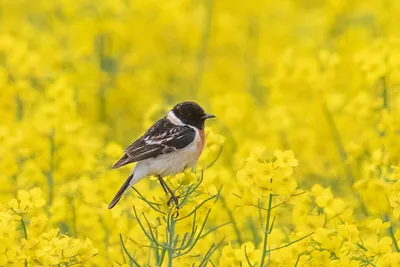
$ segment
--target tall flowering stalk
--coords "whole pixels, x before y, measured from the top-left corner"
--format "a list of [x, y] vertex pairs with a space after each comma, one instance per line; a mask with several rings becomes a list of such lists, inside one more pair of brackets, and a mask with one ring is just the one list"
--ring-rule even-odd
[[[202, 176], [197, 183], [188, 183], [178, 188], [179, 196], [179, 205], [170, 207], [163, 203], [158, 203], [145, 198], [139, 191], [135, 189], [136, 194], [149, 208], [157, 214], [155, 220], [160, 224], [156, 227], [152, 224], [143, 211], [140, 215], [134, 205], [133, 207], [134, 215], [137, 222], [148, 241], [149, 253], [153, 253], [155, 260], [154, 265], [160, 266], [165, 264], [170, 267], [176, 264], [188, 262], [191, 257], [194, 266], [206, 266], [214, 253], [223, 243], [223, 239], [219, 241], [214, 242], [202, 256], [192, 252], [196, 246], [207, 235], [212, 233], [219, 228], [208, 229], [207, 224], [212, 208], [218, 200], [220, 195], [220, 190], [217, 194], [206, 197], [200, 188], [203, 178]], [[126, 248], [121, 235], [121, 243], [124, 248], [124, 251], [132, 262], [137, 266], [141, 266]], [[182, 177], [180, 181], [188, 179], [193, 180], [194, 174], [186, 173], [187, 178]], [[186, 226], [191, 225], [183, 232], [181, 226]], [[181, 209], [185, 213], [180, 214]]]

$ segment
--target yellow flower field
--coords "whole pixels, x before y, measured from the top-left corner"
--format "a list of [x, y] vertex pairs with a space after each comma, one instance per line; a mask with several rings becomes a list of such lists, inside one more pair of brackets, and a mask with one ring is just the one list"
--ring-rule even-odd
[[[54, 0], [1, 0], [0, 8], [0, 266], [219, 266], [390, 267], [400, 266], [400, 1], [392, 0], [277, 1], [177, 0], [156, 1], [150, 0]], [[175, 104], [186, 100], [196, 101], [218, 118], [206, 122], [206, 147], [195, 169], [167, 178], [167, 183], [177, 191], [181, 205], [179, 212], [167, 205], [168, 198], [154, 177], [143, 180], [127, 193], [111, 211], [108, 204], [131, 171], [133, 164], [117, 170], [110, 169], [126, 147]]]

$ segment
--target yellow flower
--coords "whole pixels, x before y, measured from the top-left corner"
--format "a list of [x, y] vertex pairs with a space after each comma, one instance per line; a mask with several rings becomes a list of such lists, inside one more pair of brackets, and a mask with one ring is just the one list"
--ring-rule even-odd
[[365, 247], [368, 249], [367, 254], [367, 255], [372, 256], [381, 256], [387, 253], [392, 251], [391, 244], [392, 246], [392, 239], [389, 237], [383, 237], [378, 241], [371, 238], [371, 239], [365, 241]]
[[368, 223], [367, 227], [371, 229], [376, 230], [379, 235], [380, 231], [386, 229], [390, 227], [390, 222], [382, 222], [382, 220], [378, 218], [372, 220]]
[[400, 253], [398, 252], [393, 252], [395, 253], [391, 253], [390, 258], [391, 266], [399, 266], [400, 264]]
[[227, 245], [222, 248], [222, 253], [220, 258], [219, 259], [219, 266], [227, 267], [230, 266], [238, 266], [240, 265], [240, 261], [237, 259], [235, 251], [231, 246], [232, 245]]
[[37, 237], [38, 236], [42, 233], [45, 228], [48, 221], [48, 218], [43, 214], [38, 214], [40, 215], [31, 218], [30, 223], [28, 228], [29, 236], [33, 235], [33, 236]]
[[329, 250], [334, 251], [335, 245], [332, 241], [332, 238], [329, 236], [332, 236], [334, 232], [334, 230], [331, 230], [323, 228], [318, 228], [313, 236], [313, 239], [320, 244], [322, 248]]
[[1, 254], [0, 257], [0, 264], [1, 266], [5, 266], [8, 262], [8, 260], [7, 255]]
[[331, 204], [333, 200], [333, 196], [330, 188], [323, 188], [319, 185], [315, 184], [311, 190], [315, 195], [316, 197], [316, 203], [319, 207], [323, 208], [326, 207]]
[[176, 176], [177, 181], [179, 185], [189, 185], [194, 183], [197, 179], [196, 174], [190, 171], [186, 171], [182, 173], [181, 173]]
[[283, 151], [277, 150], [274, 154], [276, 158], [274, 164], [282, 168], [293, 167], [298, 166], [298, 161], [295, 157], [294, 152], [290, 150]]
[[14, 198], [12, 199], [8, 202], [8, 206], [14, 211], [17, 213], [19, 213], [23, 212], [20, 208], [20, 207], [19, 203], [17, 199]]
[[245, 266], [248, 265], [248, 261], [252, 264], [254, 265], [260, 262], [261, 256], [262, 254], [260, 249], [255, 249], [255, 245], [251, 242], [247, 242], [243, 244], [242, 244], [240, 248], [235, 251], [236, 259], [242, 262], [240, 263]]
[[331, 256], [330, 252], [326, 251], [314, 251], [311, 253], [312, 259], [311, 263], [312, 265], [313, 266], [330, 266], [331, 260]]
[[237, 172], [237, 177], [238, 183], [242, 186], [249, 187], [254, 184], [253, 177], [246, 169], [242, 169]]
[[281, 180], [275, 181], [275, 179], [271, 185], [271, 190], [275, 193], [280, 194], [278, 195], [289, 197], [293, 194], [295, 193], [297, 187], [297, 183], [295, 179], [291, 177], [288, 177]]
[[345, 255], [341, 255], [340, 260], [340, 267], [359, 267], [361, 263], [360, 261], [352, 259]]
[[342, 240], [347, 241], [353, 243], [355, 243], [359, 241], [359, 232], [356, 226], [355, 225], [343, 224], [344, 225], [339, 225], [337, 228], [338, 236], [342, 238]]
[[45, 201], [41, 196], [41, 192], [40, 188], [34, 188], [29, 191], [30, 192], [23, 190], [19, 190], [18, 193], [18, 198], [20, 202], [21, 209], [24, 210], [28, 207], [33, 208], [39, 208], [44, 206], [45, 205]]

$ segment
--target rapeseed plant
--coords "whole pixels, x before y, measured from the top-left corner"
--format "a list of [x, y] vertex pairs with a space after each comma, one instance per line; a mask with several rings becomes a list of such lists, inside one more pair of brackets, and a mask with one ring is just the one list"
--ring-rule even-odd
[[[395, 0], [277, 1], [147, 1], [115, 0], [48, 1], [4, 0], [0, 7], [0, 266], [273, 266], [388, 267], [400, 266], [400, 89], [400, 37], [398, 29], [400, 2]], [[155, 179], [146, 179], [129, 191], [112, 211], [106, 205], [131, 169], [109, 170], [125, 147], [175, 104], [185, 100], [195, 100], [219, 118], [208, 125], [206, 147], [195, 169], [166, 179], [181, 197], [179, 213], [167, 204], [168, 199]]]

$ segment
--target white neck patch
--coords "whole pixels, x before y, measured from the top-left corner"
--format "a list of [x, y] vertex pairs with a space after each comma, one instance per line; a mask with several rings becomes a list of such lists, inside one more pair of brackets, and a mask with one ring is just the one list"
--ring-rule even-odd
[[174, 113], [172, 110], [168, 112], [166, 117], [169, 121], [175, 125], [181, 125], [179, 126], [185, 125]]

